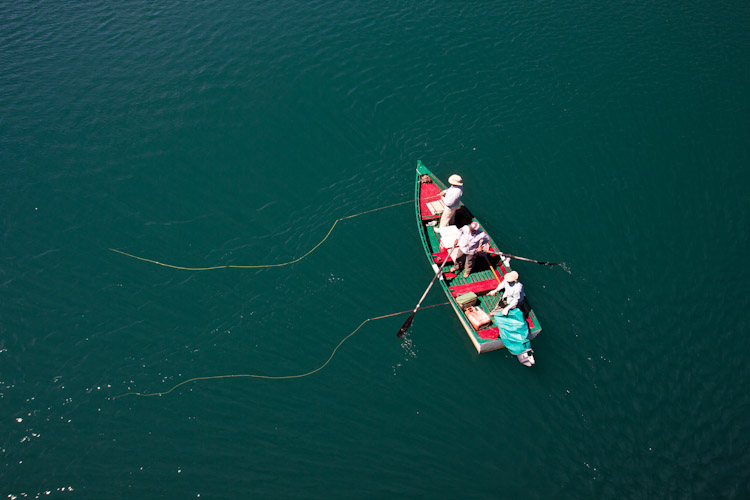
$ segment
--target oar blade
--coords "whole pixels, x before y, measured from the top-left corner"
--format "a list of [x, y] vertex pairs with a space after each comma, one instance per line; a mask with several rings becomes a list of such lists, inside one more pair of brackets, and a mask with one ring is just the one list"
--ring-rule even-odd
[[403, 324], [399, 331], [398, 330], [397, 337], [399, 338], [403, 338], [413, 321], [416, 312], [412, 312], [412, 313]]

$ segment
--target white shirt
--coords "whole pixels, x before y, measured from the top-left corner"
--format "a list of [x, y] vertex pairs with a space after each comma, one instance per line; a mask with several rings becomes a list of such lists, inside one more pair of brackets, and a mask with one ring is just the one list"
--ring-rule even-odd
[[505, 297], [508, 308], [511, 309], [518, 306], [518, 304], [524, 299], [524, 292], [523, 285], [518, 281], [511, 284], [504, 280], [498, 286], [494, 291], [502, 291], [501, 297]]
[[477, 231], [472, 235], [468, 225], [462, 227], [460, 230], [460, 234], [458, 244], [459, 247], [464, 254], [473, 255], [479, 246], [489, 242], [487, 235], [481, 231]]
[[443, 196], [443, 200], [445, 204], [448, 209], [457, 210], [460, 206], [460, 201], [463, 191], [462, 187], [458, 186], [452, 186], [446, 190]]

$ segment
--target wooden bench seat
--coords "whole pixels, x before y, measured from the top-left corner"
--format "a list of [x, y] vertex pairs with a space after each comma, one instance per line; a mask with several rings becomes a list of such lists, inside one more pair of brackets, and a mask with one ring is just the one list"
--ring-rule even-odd
[[473, 292], [478, 295], [483, 292], [488, 292], [496, 288], [498, 284], [497, 279], [493, 278], [492, 279], [452, 286], [448, 289], [454, 297], [469, 292]]
[[433, 261], [433, 262], [439, 266], [442, 265], [446, 258], [449, 262], [451, 259], [448, 251], [441, 251], [443, 252], [432, 253]]

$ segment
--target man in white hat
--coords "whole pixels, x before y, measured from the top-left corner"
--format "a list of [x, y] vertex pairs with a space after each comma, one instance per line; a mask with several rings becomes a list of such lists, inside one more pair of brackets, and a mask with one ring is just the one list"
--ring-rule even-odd
[[478, 222], [474, 221], [469, 226], [463, 226], [460, 230], [460, 234], [451, 253], [451, 257], [455, 264], [450, 270], [452, 273], [458, 271], [461, 267], [461, 262], [464, 261], [464, 270], [463, 277], [467, 279], [471, 272], [477, 251], [488, 251], [489, 237], [481, 230]]
[[441, 192], [440, 194], [446, 207], [442, 215], [439, 227], [439, 229], [452, 224], [455, 216], [456, 210], [460, 207], [463, 190], [463, 182], [461, 176], [454, 174], [449, 177], [448, 181], [451, 187]]
[[504, 303], [505, 307], [500, 311], [502, 315], [507, 316], [510, 310], [519, 306], [524, 298], [524, 289], [519, 280], [519, 274], [515, 271], [511, 271], [504, 276], [504, 278], [493, 291], [489, 292], [489, 295], [494, 295], [501, 291], [503, 292], [497, 307], [493, 310], [492, 314], [495, 314]]

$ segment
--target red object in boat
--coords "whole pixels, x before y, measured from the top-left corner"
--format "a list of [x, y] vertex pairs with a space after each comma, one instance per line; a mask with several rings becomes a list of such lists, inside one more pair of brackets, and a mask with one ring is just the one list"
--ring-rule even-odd
[[498, 281], [494, 278], [492, 279], [469, 283], [449, 287], [451, 294], [455, 297], [464, 293], [473, 292], [478, 295], [481, 292], [491, 291], [497, 287]]
[[498, 327], [486, 328], [488, 329], [479, 330], [477, 333], [480, 338], [485, 339], [497, 339], [499, 336], [499, 331]]
[[434, 183], [426, 183], [421, 186], [420, 207], [420, 216], [423, 220], [440, 218], [440, 214], [432, 214], [429, 208], [427, 207], [427, 203], [441, 199], [439, 195], [442, 190]]

